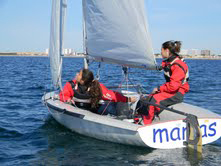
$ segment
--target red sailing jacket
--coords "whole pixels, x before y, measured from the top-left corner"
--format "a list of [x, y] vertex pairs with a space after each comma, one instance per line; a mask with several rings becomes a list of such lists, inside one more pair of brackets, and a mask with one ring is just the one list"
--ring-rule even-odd
[[[117, 92], [107, 89], [104, 85], [100, 83], [100, 85], [102, 92], [103, 96], [102, 94], [102, 100], [108, 100], [114, 102], [127, 102], [128, 100], [128, 98]], [[68, 100], [68, 99], [72, 99], [74, 96], [74, 92], [70, 83], [68, 82], [64, 85], [63, 91], [61, 91], [59, 95], [60, 97], [60, 101], [63, 101], [64, 102]], [[73, 81], [76, 85], [76, 80], [72, 80]]]
[[177, 58], [173, 60], [175, 61], [169, 62], [162, 62], [162, 66], [163, 68], [168, 67], [170, 67], [170, 73], [171, 73], [169, 77], [169, 81], [165, 83], [158, 88], [160, 92], [165, 92], [173, 94], [174, 93], [180, 92], [183, 94], [187, 93], [189, 90], [189, 85], [187, 81], [183, 82], [188, 76], [188, 68], [187, 64], [180, 59], [178, 58]]
[[[178, 58], [176, 58], [170, 62], [166, 62], [164, 61], [162, 62], [162, 66], [164, 70], [165, 77], [167, 82], [160, 86], [158, 89], [161, 92], [166, 92], [164, 93], [158, 93], [153, 95], [154, 99], [156, 100], [156, 104], [160, 104], [160, 101], [164, 100], [173, 96], [178, 92], [182, 93], [183, 95], [189, 91], [188, 76], [188, 67], [185, 62]], [[144, 124], [151, 124], [153, 118], [155, 114], [155, 112], [159, 111], [160, 109], [151, 105], [149, 107], [149, 115], [147, 116], [143, 116], [143, 120]]]

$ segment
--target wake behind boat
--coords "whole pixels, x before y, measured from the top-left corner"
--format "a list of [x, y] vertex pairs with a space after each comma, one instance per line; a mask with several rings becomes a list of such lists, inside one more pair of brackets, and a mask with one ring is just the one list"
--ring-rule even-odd
[[[221, 134], [219, 128], [221, 125], [221, 116], [202, 108], [183, 103], [172, 105], [173, 109], [163, 111], [160, 115], [160, 119], [155, 118], [152, 124], [145, 126], [133, 123], [131, 121], [136, 108], [136, 103], [118, 103], [118, 116], [102, 116], [66, 103], [59, 101], [56, 92], [58, 88], [62, 89], [61, 81], [62, 65], [62, 54], [64, 17], [67, 5], [65, 0], [54, 0], [52, 6], [51, 30], [50, 45], [49, 53], [54, 91], [45, 94], [42, 99], [49, 110], [50, 114], [61, 124], [75, 132], [101, 140], [131, 145], [142, 146], [165, 149], [185, 147], [188, 144], [198, 144], [200, 135], [195, 127], [199, 125], [201, 133], [202, 144], [210, 143], [220, 138]], [[144, 1], [124, 0], [119, 1], [113, 0], [104, 1], [96, 0], [83, 0], [84, 26], [84, 37], [85, 55], [90, 59], [100, 62], [111, 63], [129, 67], [143, 68], [149, 70], [157, 69], [147, 25], [144, 7]], [[123, 95], [140, 97], [140, 93], [125, 91], [120, 91]], [[190, 126], [194, 127], [195, 133], [192, 140], [189, 138]], [[198, 121], [192, 119], [193, 115], [197, 117]], [[177, 113], [179, 109], [183, 114]], [[136, 26], [136, 31], [133, 30]]]

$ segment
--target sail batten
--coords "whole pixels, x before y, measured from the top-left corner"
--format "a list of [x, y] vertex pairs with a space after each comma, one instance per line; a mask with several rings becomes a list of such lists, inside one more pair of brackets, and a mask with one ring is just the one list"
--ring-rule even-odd
[[83, 8], [85, 23], [87, 38], [85, 39], [85, 43], [87, 50], [87, 54], [91, 57], [98, 61], [102, 61], [108, 63], [113, 63], [123, 65], [125, 66], [138, 67], [149, 69], [156, 69], [156, 63], [151, 42], [150, 33], [149, 35], [146, 16], [143, 0], [87, 0], [82, 0], [85, 1]]
[[53, 86], [56, 90], [57, 89], [62, 87], [61, 83], [62, 63], [62, 57], [63, 41], [63, 37], [64, 21], [66, 10], [66, 0], [53, 0], [52, 5], [51, 27], [50, 40], [49, 51], [50, 63], [51, 73]]

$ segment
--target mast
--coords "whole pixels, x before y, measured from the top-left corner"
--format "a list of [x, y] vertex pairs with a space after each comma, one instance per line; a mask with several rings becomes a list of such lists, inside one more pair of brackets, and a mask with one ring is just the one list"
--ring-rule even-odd
[[63, 39], [62, 41], [63, 35], [62, 37], [63, 33], [63, 28], [62, 30], [63, 26], [63, 18], [62, 14], [63, 14], [62, 8], [63, 4], [63, 0], [61, 0], [60, 3], [60, 19], [59, 26], [60, 24], [59, 30], [60, 28], [59, 39], [60, 37], [59, 43], [60, 41], [59, 49], [60, 59], [60, 63], [58, 71], [58, 81], [60, 89], [62, 89], [61, 76], [62, 70], [63, 58], [61, 57], [65, 56], [63, 54]]
[[87, 55], [86, 43], [85, 42], [87, 37], [86, 34], [85, 19], [85, 11], [84, 7], [85, 3], [85, 0], [82, 0], [82, 12], [83, 18], [82, 19], [83, 33], [83, 52], [86, 57], [84, 59], [84, 68], [87, 69], [88, 69], [89, 65], [89, 63]]

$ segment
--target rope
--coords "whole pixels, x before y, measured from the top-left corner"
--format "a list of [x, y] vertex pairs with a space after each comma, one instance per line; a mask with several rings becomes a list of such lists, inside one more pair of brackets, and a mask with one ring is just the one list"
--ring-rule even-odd
[[[106, 111], [107, 108], [111, 102], [110, 100], [107, 104], [107, 105], [104, 110], [103, 110], [101, 115], [103, 115]], [[120, 90], [122, 86], [122, 82], [123, 83], [125, 79], [123, 79], [119, 85], [117, 89], [118, 90], [119, 88]]]

